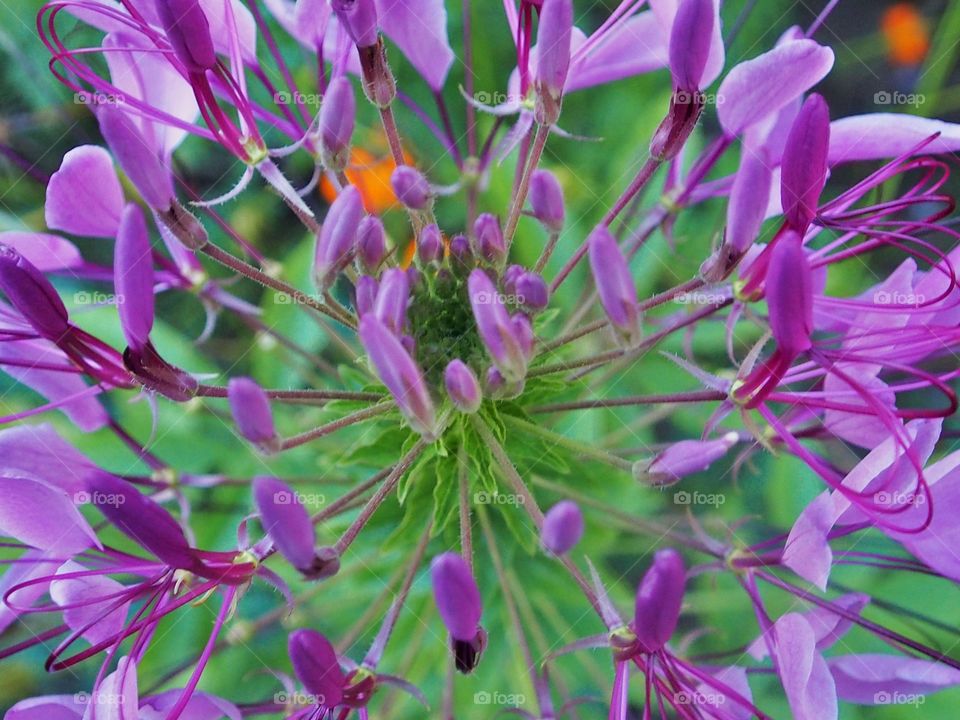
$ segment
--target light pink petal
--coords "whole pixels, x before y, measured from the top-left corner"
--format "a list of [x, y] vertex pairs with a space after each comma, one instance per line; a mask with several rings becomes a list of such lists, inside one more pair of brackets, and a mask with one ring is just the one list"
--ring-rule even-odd
[[47, 187], [45, 209], [46, 223], [51, 228], [82, 236], [99, 237], [113, 237], [118, 229], [123, 205], [123, 192], [109, 153], [101, 147], [86, 145], [72, 149], [64, 156], [61, 166], [51, 178]]
[[197, 0], [207, 18], [216, 51], [222, 55], [231, 57], [234, 41], [238, 43], [243, 61], [257, 64], [256, 46], [257, 34], [256, 23], [251, 12], [243, 3], [236, 0]]
[[90, 460], [62, 438], [50, 424], [31, 425], [21, 424], [0, 430], [0, 456], [3, 460], [3, 470], [22, 473], [63, 490], [70, 495], [84, 491], [88, 480], [98, 469]]
[[960, 684], [960, 671], [942, 663], [895, 655], [879, 654], [856, 654], [830, 658], [828, 665], [833, 675], [840, 698], [848, 702], [867, 705], [921, 705], [925, 695]]
[[[66, 608], [63, 612], [63, 619], [71, 629], [77, 631], [93, 622], [92, 626], [83, 632], [83, 637], [92, 645], [106, 640], [123, 629], [126, 621], [129, 603], [125, 603], [114, 609], [110, 610], [119, 600], [118, 594], [124, 590], [124, 586], [103, 574], [54, 580], [50, 584], [50, 596], [58, 606], [78, 606]], [[57, 575], [83, 572], [88, 568], [69, 560], [57, 570]], [[102, 602], [94, 602], [99, 598], [103, 598]]]
[[[822, 649], [828, 648], [847, 632], [853, 622], [827, 608], [816, 606], [801, 614], [813, 630], [817, 648]], [[850, 612], [858, 614], [869, 601], [869, 596], [858, 593], [849, 593], [832, 600], [835, 604]], [[768, 649], [764, 637], [759, 637], [749, 647], [747, 652], [758, 661], [768, 656]]]
[[[715, 13], [710, 51], [701, 81], [701, 88], [705, 88], [712, 84], [719, 76], [723, 69], [725, 61], [725, 53], [722, 35], [722, 25], [719, 12], [720, 8], [720, 0], [713, 0], [714, 9]], [[659, 23], [666, 42], [670, 36], [676, 14], [680, 4], [680, 0], [650, 0], [651, 8]]]
[[781, 562], [801, 577], [814, 584], [821, 590], [825, 590], [832, 565], [832, 552], [827, 537], [836, 520], [837, 513], [831, 493], [822, 493], [804, 509], [791, 529], [787, 540]]
[[667, 63], [669, 33], [665, 33], [661, 24], [652, 12], [643, 12], [623, 22], [619, 22], [602, 38], [585, 51], [577, 52], [586, 40], [579, 29], [574, 29], [571, 46], [572, 60], [565, 88], [566, 93], [611, 82], [666, 67]]
[[[705, 710], [705, 717], [717, 717], [726, 720], [748, 720], [754, 716], [749, 706], [742, 701], [752, 702], [752, 693], [745, 668], [730, 666], [713, 673], [716, 683], [701, 682], [696, 689], [697, 705]], [[736, 695], [724, 691], [728, 689]]]
[[[42, 551], [30, 549], [25, 552], [14, 562], [10, 563], [0, 579], [0, 598], [17, 585], [42, 577], [52, 575], [60, 564], [62, 558], [44, 560], [50, 555]], [[49, 582], [30, 585], [12, 594], [8, 600], [17, 608], [29, 607], [48, 592]], [[4, 631], [16, 621], [20, 614], [18, 610], [0, 601], [0, 632]]]
[[824, 659], [816, 647], [816, 638], [810, 624], [799, 613], [788, 613], [777, 620], [773, 629], [773, 647], [778, 671], [794, 720], [835, 720], [838, 716], [837, 695], [833, 677]]
[[908, 152], [914, 147], [936, 133], [940, 133], [940, 137], [923, 148], [920, 154], [934, 154], [955, 152], [960, 149], [960, 125], [913, 115], [897, 113], [874, 113], [839, 119], [831, 123], [829, 161], [831, 165], [845, 162], [893, 158]]
[[[236, 706], [224, 699], [204, 693], [194, 693], [191, 697], [179, 718], [182, 720], [242, 720], [242, 715]], [[144, 700], [141, 706], [139, 720], [166, 720], [168, 711], [174, 706], [179, 699], [182, 690], [174, 689]]]
[[434, 90], [441, 90], [454, 60], [454, 54], [450, 46], [447, 34], [447, 15], [444, 0], [375, 0], [381, 29], [397, 45], [411, 63]]
[[135, 662], [128, 657], [124, 657], [119, 660], [116, 671], [106, 676], [94, 691], [84, 720], [105, 720], [139, 720], [139, 705], [137, 668]]
[[56, 271], [79, 266], [83, 263], [82, 256], [74, 244], [56, 235], [41, 233], [13, 231], [0, 232], [0, 242], [14, 249], [40, 270], [44, 272]]
[[727, 134], [734, 136], [738, 135], [754, 123], [779, 110], [799, 97], [823, 79], [833, 66], [834, 55], [831, 49], [808, 39], [802, 39], [785, 43], [753, 59], [741, 63], [730, 70], [718, 89], [718, 113], [720, 122]]
[[84, 704], [78, 700], [78, 695], [52, 695], [22, 700], [9, 709], [4, 716], [4, 720], [80, 720], [83, 716]]
[[75, 506], [74, 499], [61, 489], [50, 486], [34, 478], [4, 474], [0, 478], [0, 534], [14, 538], [30, 546], [64, 556], [73, 555], [99, 543], [94, 532]]

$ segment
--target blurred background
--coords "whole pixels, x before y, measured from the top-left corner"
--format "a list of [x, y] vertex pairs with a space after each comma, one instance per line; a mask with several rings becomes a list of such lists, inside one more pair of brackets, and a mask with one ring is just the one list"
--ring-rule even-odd
[[[833, 118], [868, 112], [903, 112], [960, 122], [960, 0], [916, 1], [842, 0], [816, 38], [836, 51], [836, 68], [817, 89], [827, 98]], [[47, 52], [36, 35], [37, 0], [0, 1], [0, 230], [43, 229], [44, 186], [68, 149], [101, 140], [89, 109], [50, 75]], [[252, 623], [281, 604], [275, 592], [254, 586], [230, 632], [230, 647], [213, 661], [201, 687], [239, 702], [260, 702], [277, 688], [264, 665], [289, 673], [284, 640], [287, 629], [311, 624], [345, 642], [357, 659], [371, 637], [382, 609], [383, 577], [393, 577], [410, 547], [396, 540], [402, 515], [398, 509], [364, 535], [364, 546], [379, 556], [336, 583], [316, 587], [319, 594], [290, 617], [252, 632]], [[551, 140], [543, 165], [558, 173], [568, 198], [569, 223], [558, 258], [578, 245], [622, 186], [623, 170], [643, 152], [670, 96], [664, 71], [569, 96], [560, 123], [568, 131], [597, 141]], [[198, 373], [251, 374], [264, 385], [324, 384], [321, 369], [233, 319], [223, 317], [202, 347], [194, 343], [207, 320], [198, 302], [182, 295], [159, 297], [157, 340], [171, 361]], [[756, 538], [790, 526], [798, 511], [820, 488], [805, 468], [792, 458], [761, 455], [735, 475], [727, 469], [697, 477], [686, 489], [728, 493], [723, 518], [759, 517]], [[601, 467], [536, 468], [549, 482], [554, 474], [573, 479], [585, 494], [625, 514], [590, 520], [587, 551], [604, 559], [622, 580], [612, 592], [625, 610], [644, 566], [635, 561], [651, 544], [629, 532], [629, 514], [655, 515], [660, 507], [629, 483], [607, 482]], [[183, 471], [249, 477], [259, 470], [249, 449], [220, 422], [226, 407], [197, 402], [186, 409], [162, 405], [155, 452]], [[868, 588], [889, 603], [875, 608], [876, 619], [936, 647], [950, 647], [955, 638], [932, 637], [902, 609], [916, 609], [955, 627], [960, 623], [960, 592], [944, 583], [874, 570], [843, 568], [836, 575], [841, 585]], [[521, 602], [521, 616], [538, 628], [536, 645], [598, 632], [573, 588], [538, 561], [511, 547], [504, 550]], [[283, 277], [305, 288], [312, 242], [276, 197], [257, 185], [222, 210], [229, 223], [269, 257], [281, 263]], [[694, 275], [722, 229], [725, 204], [715, 200], [682, 217], [670, 239], [657, 234], [635, 264], [641, 296], [667, 288]], [[722, 3], [728, 68], [769, 49], [790, 25], [809, 26], [826, 0], [726, 0]], [[757, 632], [738, 587], [727, 580], [693, 585], [682, 630], [710, 629], [695, 641], [702, 652], [745, 645]], [[347, 459], [339, 439], [270, 462], [276, 474], [303, 480], [322, 474], [331, 498], [390, 458], [388, 450], [369, 446]], [[395, 237], [404, 234], [405, 220], [385, 185], [391, 168], [374, 114], [362, 104], [351, 179], [363, 190], [368, 209], [381, 212]], [[500, 1], [474, 2], [477, 92], [502, 93], [516, 60]], [[89, 689], [97, 664], [50, 676], [42, 672], [44, 653], [35, 651], [4, 660], [0, 666], [0, 710], [27, 696]], [[498, 709], [470, 704], [476, 693], [529, 693], [529, 683], [514, 647], [494, 642], [478, 673], [458, 684], [458, 719], [494, 717]], [[444, 648], [414, 619], [403, 620], [386, 671], [403, 671], [433, 698], [440, 698]], [[217, 550], [235, 546], [234, 527], [249, 509], [247, 488], [192, 494], [198, 544]], [[240, 174], [234, 160], [217, 146], [191, 137], [177, 153], [178, 172], [186, 186], [208, 197], [226, 191]], [[141, 675], [155, 680], [176, 674], [180, 662], [202, 646], [212, 615], [200, 608], [159, 633]], [[242, 283], [231, 290], [263, 308], [264, 319], [326, 359], [331, 340], [293, 308]], [[406, 151], [439, 184], [455, 182], [458, 174], [438, 143], [407, 110], [398, 110]], [[587, 652], [560, 660], [558, 674], [573, 694], [608, 695], [611, 677], [607, 654]], [[923, 706], [872, 708], [843, 707], [842, 718], [957, 718], [960, 689], [927, 698]], [[705, 411], [687, 408], [668, 417], [625, 418], [650, 444], [699, 434]], [[82, 289], [61, 284], [77, 322], [117, 346], [123, 346], [114, 308], [79, 298]], [[48, 420], [107, 469], [130, 464], [127, 452], [109, 432], [81, 436], [57, 414]], [[622, 385], [624, 394], [691, 385], [673, 364], [654, 356]], [[480, 208], [502, 214], [510, 198], [513, 158], [494, 168]], [[305, 92], [314, 88], [315, 64], [277, 27], [282, 52]], [[150, 435], [150, 417], [144, 405], [112, 400], [111, 413], [141, 439]], [[0, 416], [32, 406], [38, 399], [0, 373]], [[753, 685], [758, 704], [779, 719], [790, 715], [773, 680], [761, 677]], [[393, 64], [401, 88], [432, 111], [428, 90], [396, 53]], [[462, 64], [455, 63], [445, 94], [458, 135], [463, 129]], [[575, 1], [583, 30], [596, 28], [615, 6], [617, 0]], [[616, 423], [599, 411], [570, 431], [585, 442], [607, 437]], [[484, 583], [488, 627], [510, 627], [493, 575]], [[391, 694], [374, 718], [423, 718], [425, 712], [409, 700]], [[538, 227], [524, 220], [517, 249], [522, 261], [535, 260], [541, 244]], [[462, 226], [465, 214], [459, 200], [439, 201], [440, 227], [452, 234]], [[412, 601], [420, 617], [436, 622], [425, 577], [418, 577]], [[98, 34], [83, 27], [72, 28], [64, 13], [61, 32], [71, 47], [96, 43]], [[113, 254], [109, 242], [78, 239], [85, 257], [109, 265]], [[723, 357], [721, 326], [697, 336], [697, 352]], [[709, 107], [690, 149], [702, 148], [717, 131], [716, 115]], [[845, 268], [830, 279], [851, 294], [869, 279]], [[844, 651], [884, 651], [876, 639], [851, 633]], [[285, 166], [297, 187], [307, 183], [313, 169], [302, 159]], [[449, 3], [451, 44], [460, 48], [460, 1]], [[855, 165], [838, 171], [831, 183], [857, 180], [874, 168]], [[311, 203], [322, 211], [332, 192], [322, 184]], [[302, 430], [304, 418], [283, 418], [281, 431]], [[602, 704], [581, 709], [579, 718], [605, 717]], [[0, 641], [3, 647], [21, 640], [23, 633], [14, 627]], [[719, 176], [735, 169], [735, 152], [716, 170]], [[560, 305], [576, 300], [578, 288], [572, 283]], [[488, 132], [494, 121], [481, 115], [481, 127]], [[956, 176], [949, 182], [952, 195], [960, 191]], [[948, 436], [956, 437], [957, 424], [948, 423]], [[711, 508], [697, 509], [709, 523]]]

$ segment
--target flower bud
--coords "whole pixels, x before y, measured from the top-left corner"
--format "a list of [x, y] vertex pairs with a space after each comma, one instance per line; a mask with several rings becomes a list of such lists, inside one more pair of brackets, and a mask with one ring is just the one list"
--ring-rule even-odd
[[496, 216], [489, 213], [480, 214], [474, 224], [474, 234], [477, 245], [477, 254], [489, 262], [495, 264], [502, 263], [506, 258], [507, 250], [500, 224]]
[[444, 374], [444, 381], [447, 392], [453, 403], [459, 410], [465, 413], [474, 413], [480, 408], [482, 396], [478, 381], [472, 370], [462, 361], [456, 358], [447, 365]]
[[135, 204], [128, 204], [124, 210], [115, 246], [114, 259], [114, 285], [118, 297], [123, 298], [123, 302], [118, 302], [117, 307], [123, 333], [129, 346], [139, 351], [147, 344], [154, 320], [154, 278], [152, 250], [147, 227], [142, 211]]
[[667, 643], [675, 631], [681, 608], [685, 584], [685, 570], [682, 558], [676, 550], [669, 548], [655, 552], [652, 565], [645, 574], [638, 588], [635, 605], [634, 631], [641, 647], [647, 653], [657, 652]]
[[669, 64], [675, 89], [694, 93], [699, 90], [710, 52], [714, 28], [714, 0], [682, 0], [677, 10], [671, 32], [669, 47]]
[[463, 271], [472, 269], [473, 260], [473, 256], [469, 241], [464, 235], [460, 234], [454, 236], [450, 241], [450, 257], [452, 266], [456, 270]]
[[538, 274], [530, 272], [525, 272], [516, 280], [515, 291], [519, 302], [526, 308], [535, 312], [545, 309], [549, 303], [549, 290], [543, 278]]
[[791, 231], [776, 241], [772, 249], [765, 284], [770, 327], [779, 351], [792, 359], [812, 346], [811, 336], [813, 329], [813, 286], [812, 271], [804, 250], [801, 237]]
[[363, 213], [361, 195], [354, 186], [347, 186], [340, 193], [331, 205], [318, 235], [313, 272], [314, 282], [321, 291], [326, 291], [336, 279], [337, 275], [348, 262], [354, 249], [357, 232]]
[[263, 389], [250, 378], [236, 377], [229, 380], [227, 396], [234, 421], [241, 435], [247, 440], [266, 452], [276, 452], [279, 448], [278, 440], [269, 399]]
[[517, 332], [523, 329], [515, 325], [506, 308], [502, 303], [497, 289], [484, 271], [476, 268], [470, 275], [468, 281], [468, 292], [479, 335], [494, 363], [506, 379], [510, 381], [522, 380], [526, 373], [528, 359], [527, 338]]
[[564, 500], [553, 506], [544, 517], [544, 523], [541, 534], [541, 540], [545, 548], [556, 555], [563, 555], [573, 548], [581, 539], [584, 531], [584, 521], [582, 513], [578, 505], [571, 500]]
[[830, 130], [829, 107], [819, 94], [811, 94], [804, 103], [791, 128], [785, 147], [782, 161], [781, 200], [784, 214], [791, 228], [800, 234], [804, 233], [815, 216], [827, 177]]
[[362, 317], [374, 309], [377, 294], [378, 294], [379, 283], [376, 279], [368, 275], [363, 275], [358, 278], [355, 287], [355, 307], [358, 317]]
[[165, 0], [155, 4], [163, 28], [176, 56], [189, 72], [200, 72], [212, 69], [216, 66], [217, 58], [208, 20], [198, 0]]
[[441, 617], [449, 633], [455, 640], [470, 641], [477, 635], [482, 612], [481, 598], [477, 584], [466, 561], [458, 553], [446, 552], [436, 557], [431, 564], [431, 578], [434, 596]]
[[517, 282], [521, 276], [527, 272], [524, 266], [517, 264], [510, 264], [503, 273], [502, 279], [504, 290], [509, 295], [516, 294], [517, 288]]
[[563, 227], [565, 215], [564, 199], [562, 189], [554, 174], [546, 170], [538, 169], [532, 174], [529, 195], [533, 216], [552, 233], [559, 233]]
[[394, 169], [390, 180], [391, 186], [398, 200], [406, 207], [413, 210], [421, 210], [425, 208], [430, 198], [430, 190], [429, 185], [424, 175], [414, 168], [408, 165], [401, 165]]
[[357, 251], [362, 269], [370, 273], [375, 274], [386, 255], [386, 238], [383, 224], [379, 217], [372, 215], [366, 215], [360, 223], [357, 232]]
[[289, 562], [302, 573], [311, 578], [315, 577], [315, 530], [309, 514], [294, 490], [277, 478], [260, 475], [253, 480], [253, 497], [264, 529], [277, 551]]
[[410, 293], [410, 286], [407, 272], [399, 268], [391, 268], [382, 273], [373, 311], [374, 316], [382, 323], [395, 335], [400, 335], [406, 323], [406, 316]]
[[635, 286], [627, 262], [614, 238], [606, 227], [601, 225], [596, 228], [588, 239], [589, 247], [589, 258], [592, 272], [602, 305], [611, 323], [627, 340], [628, 344], [633, 344], [641, 337], [640, 316]]
[[323, 706], [334, 707], [343, 701], [343, 689], [346, 684], [346, 679], [340, 666], [336, 651], [327, 638], [315, 630], [302, 628], [291, 633], [288, 639], [288, 651], [295, 674], [307, 692], [319, 698], [323, 698]]
[[66, 308], [54, 287], [38, 269], [17, 252], [5, 245], [0, 244], [0, 288], [6, 295], [9, 301], [41, 336], [54, 342], [59, 340], [69, 331], [68, 314]]
[[686, 440], [671, 444], [668, 448], [659, 454], [649, 463], [638, 462], [635, 473], [638, 479], [658, 487], [673, 485], [686, 476], [707, 470], [712, 463], [721, 458], [738, 442], [739, 438], [735, 432], [730, 432], [719, 439], [703, 441], [697, 440]]
[[421, 263], [425, 265], [439, 261], [443, 255], [443, 242], [439, 228], [436, 224], [430, 224], [422, 229], [417, 246], [418, 257]]
[[544, 0], [540, 10], [540, 17], [537, 35], [537, 50], [538, 54], [535, 84], [537, 91], [537, 99], [535, 113], [537, 122], [541, 124], [554, 124], [559, 117], [563, 92], [570, 62], [573, 21], [572, 0]]
[[429, 439], [434, 439], [438, 431], [434, 406], [420, 369], [400, 340], [373, 314], [368, 314], [360, 320], [359, 334], [360, 339], [378, 375], [394, 398], [399, 408], [414, 430]]
[[351, 139], [354, 129], [356, 107], [353, 88], [349, 79], [342, 75], [332, 79], [323, 98], [320, 112], [319, 127], [323, 162], [327, 168], [335, 172], [341, 172], [347, 166]]
[[368, 48], [377, 44], [378, 38], [378, 22], [376, 6], [374, 0], [331, 0], [331, 7], [353, 40], [359, 48]]

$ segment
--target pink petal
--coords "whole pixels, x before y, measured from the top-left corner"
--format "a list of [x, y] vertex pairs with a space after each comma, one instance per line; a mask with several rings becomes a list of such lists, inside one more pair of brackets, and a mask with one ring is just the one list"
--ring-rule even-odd
[[[112, 579], [103, 575], [91, 575], [80, 577], [71, 577], [53, 580], [50, 584], [50, 596], [58, 606], [77, 606], [64, 608], [63, 619], [72, 630], [79, 630], [95, 620], [93, 625], [83, 632], [83, 636], [90, 644], [94, 645], [109, 638], [123, 629], [126, 621], [129, 603], [125, 603], [107, 613], [119, 599], [116, 595], [124, 590], [124, 586]], [[70, 573], [78, 573], [88, 570], [84, 566], [69, 560], [56, 571], [58, 576]], [[103, 598], [102, 602], [95, 602], [99, 598]]]
[[73, 555], [99, 543], [94, 532], [75, 506], [72, 498], [61, 489], [50, 486], [34, 478], [19, 476], [0, 475], [0, 534], [12, 537], [30, 546], [64, 556]]
[[56, 235], [30, 232], [9, 231], [0, 233], [0, 242], [14, 249], [40, 270], [44, 272], [55, 271], [80, 266], [83, 261], [81, 254], [74, 244]]
[[52, 695], [27, 699], [19, 702], [8, 710], [4, 716], [4, 720], [79, 720], [83, 717], [84, 707], [83, 703], [78, 701], [78, 695]]
[[833, 675], [840, 698], [848, 702], [869, 705], [879, 704], [888, 705], [909, 705], [911, 696], [919, 699], [916, 704], [922, 703], [923, 697], [927, 694], [960, 684], [960, 671], [942, 663], [888, 654], [855, 654], [832, 658], [827, 662]]
[[810, 624], [798, 613], [788, 613], [777, 620], [773, 629], [773, 647], [778, 673], [795, 720], [835, 720], [838, 716], [837, 695], [834, 681], [826, 662], [816, 648], [816, 639]]
[[454, 60], [454, 54], [450, 46], [447, 34], [447, 14], [443, 0], [375, 0], [381, 29], [400, 49], [433, 90], [441, 90]]
[[825, 591], [832, 564], [832, 551], [826, 537], [836, 521], [837, 513], [832, 495], [828, 493], [822, 493], [805, 508], [791, 529], [783, 552], [782, 563], [801, 577], [814, 584], [821, 590]]
[[83, 236], [112, 238], [117, 233], [123, 206], [123, 192], [109, 153], [101, 147], [86, 145], [72, 149], [64, 156], [61, 166], [51, 178], [47, 188], [45, 208], [46, 223], [51, 228]]
[[838, 119], [831, 124], [831, 138], [829, 152], [830, 165], [846, 162], [892, 158], [902, 155], [935, 133], [940, 133], [940, 137], [923, 148], [920, 154], [939, 154], [960, 150], [960, 125], [901, 113], [874, 113]]

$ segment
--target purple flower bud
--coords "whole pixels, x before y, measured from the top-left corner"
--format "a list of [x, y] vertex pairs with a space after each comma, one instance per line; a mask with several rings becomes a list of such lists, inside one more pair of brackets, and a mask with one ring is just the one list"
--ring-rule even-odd
[[373, 314], [391, 333], [400, 336], [406, 323], [406, 316], [410, 293], [410, 286], [407, 272], [399, 268], [390, 268], [382, 274], [374, 306]]
[[208, 20], [198, 0], [167, 0], [155, 3], [155, 5], [165, 32], [176, 56], [190, 72], [199, 72], [215, 68], [217, 61], [216, 54]]
[[640, 318], [635, 286], [627, 262], [614, 238], [606, 227], [601, 225], [597, 227], [589, 237], [589, 256], [592, 273], [602, 304], [610, 322], [624, 335], [631, 344], [640, 337]]
[[309, 514], [296, 493], [286, 484], [277, 478], [266, 476], [260, 476], [253, 479], [253, 497], [263, 528], [279, 553], [295, 567], [307, 576], [313, 576], [316, 556], [314, 527]]
[[480, 269], [476, 269], [470, 273], [468, 281], [468, 291], [479, 334], [494, 363], [506, 379], [512, 381], [521, 380], [526, 374], [528, 354], [525, 348], [525, 339], [518, 336], [516, 327], [501, 300], [498, 291], [486, 273]]
[[376, 45], [378, 40], [378, 23], [377, 12], [374, 0], [331, 0], [331, 6], [357, 46], [361, 48], [366, 48]]
[[358, 255], [362, 268], [371, 274], [375, 274], [386, 255], [386, 237], [383, 224], [379, 217], [367, 214], [359, 224], [357, 234], [357, 247]]
[[816, 214], [820, 196], [826, 182], [830, 132], [829, 108], [820, 94], [811, 94], [804, 103], [791, 128], [784, 151], [782, 163], [781, 200], [787, 222], [799, 233], [804, 233]]
[[574, 501], [564, 500], [555, 505], [546, 513], [541, 534], [542, 543], [548, 550], [558, 555], [565, 554], [575, 546], [581, 539], [584, 531], [584, 521], [582, 513], [579, 507]]
[[459, 268], [466, 269], [470, 267], [473, 259], [469, 241], [464, 235], [460, 234], [454, 236], [450, 241], [450, 257], [455, 268]]
[[162, 162], [156, 150], [146, 139], [133, 119], [125, 112], [112, 105], [107, 104], [100, 107], [97, 114], [101, 133], [109, 146], [114, 157], [148, 205], [162, 213], [169, 210], [175, 197], [171, 172]]
[[544, 0], [540, 10], [540, 17], [537, 35], [537, 49], [538, 53], [536, 77], [537, 97], [536, 113], [537, 121], [543, 124], [553, 124], [559, 116], [561, 101], [570, 62], [573, 21], [572, 0]]
[[400, 340], [373, 314], [368, 314], [360, 320], [359, 337], [378, 375], [393, 396], [399, 408], [415, 431], [428, 438], [434, 438], [438, 430], [434, 406], [420, 369]]
[[392, 172], [390, 181], [392, 189], [400, 202], [409, 209], [418, 210], [425, 208], [430, 197], [430, 188], [425, 176], [416, 169], [408, 165], [400, 165]]
[[464, 413], [474, 413], [480, 408], [482, 396], [478, 381], [472, 370], [461, 359], [455, 359], [447, 365], [444, 375], [444, 381], [447, 392], [455, 406]]
[[661, 649], [669, 640], [675, 630], [679, 616], [684, 592], [685, 580], [685, 570], [682, 558], [676, 550], [668, 548], [655, 553], [652, 565], [645, 574], [638, 588], [635, 606], [634, 631], [641, 647], [646, 653], [652, 653]]
[[322, 706], [331, 708], [342, 703], [346, 679], [339, 663], [335, 649], [325, 636], [311, 629], [298, 629], [291, 633], [288, 639], [288, 650], [295, 674], [306, 690], [317, 698]]
[[243, 437], [266, 452], [274, 452], [278, 450], [278, 439], [274, 424], [270, 401], [263, 389], [251, 379], [246, 377], [236, 377], [229, 380], [227, 396], [234, 421]]
[[738, 442], [738, 435], [732, 431], [719, 439], [703, 441], [697, 440], [685, 440], [672, 444], [664, 451], [659, 454], [647, 465], [641, 462], [637, 464], [637, 478], [655, 486], [670, 486], [686, 476], [706, 470], [712, 463], [721, 458]]
[[534, 217], [546, 227], [550, 232], [559, 233], [563, 227], [565, 215], [564, 199], [562, 189], [554, 174], [546, 170], [538, 169], [532, 174], [529, 192], [529, 199]]
[[481, 598], [476, 582], [466, 561], [457, 553], [447, 552], [435, 557], [431, 564], [431, 577], [435, 601], [444, 624], [451, 636], [456, 640], [467, 642], [476, 637], [482, 612]]
[[136, 351], [141, 351], [147, 343], [154, 321], [154, 278], [152, 250], [145, 219], [139, 207], [129, 203], [123, 212], [115, 246], [114, 261], [114, 282], [118, 300], [117, 307], [123, 332], [128, 345]]
[[813, 286], [812, 271], [799, 235], [790, 231], [778, 240], [772, 249], [765, 283], [771, 331], [780, 351], [788, 357], [795, 357], [812, 346], [811, 336], [813, 328]]
[[477, 244], [477, 254], [489, 262], [496, 264], [503, 262], [506, 257], [507, 251], [503, 235], [498, 218], [490, 213], [482, 213], [474, 223], [474, 233]]
[[55, 342], [61, 339], [69, 330], [67, 310], [53, 286], [38, 269], [10, 247], [0, 244], [0, 288], [6, 295], [9, 301], [41, 336]]
[[526, 273], [526, 269], [521, 265], [515, 264], [510, 264], [504, 272], [502, 280], [504, 289], [506, 293], [511, 295], [516, 294], [517, 288], [517, 282], [522, 275]]
[[503, 390], [506, 385], [506, 380], [496, 366], [492, 366], [486, 371], [485, 382], [486, 393], [492, 395], [497, 395]]
[[358, 278], [355, 288], [355, 307], [359, 318], [373, 310], [378, 292], [379, 285], [376, 279], [367, 275], [363, 275]]
[[344, 188], [331, 205], [318, 236], [313, 273], [315, 282], [318, 288], [324, 291], [332, 285], [341, 269], [349, 262], [351, 253], [354, 249], [358, 226], [363, 214], [362, 200], [360, 194], [355, 187], [349, 186]]
[[531, 321], [525, 314], [517, 313], [511, 317], [511, 323], [516, 337], [527, 359], [529, 359], [532, 355], [535, 338]]
[[349, 79], [342, 75], [332, 79], [323, 98], [319, 119], [320, 137], [324, 164], [334, 171], [342, 171], [348, 163], [350, 143], [354, 129], [356, 106], [353, 88]]
[[669, 48], [669, 64], [675, 89], [693, 93], [699, 90], [710, 52], [714, 28], [714, 0], [682, 0], [675, 17], [671, 33]]
[[439, 227], [435, 224], [428, 224], [421, 232], [417, 247], [418, 257], [421, 263], [426, 264], [437, 262], [442, 258], [443, 252], [443, 243]]
[[530, 272], [525, 272], [516, 280], [515, 291], [519, 302], [525, 307], [533, 311], [543, 310], [549, 303], [549, 290], [543, 278], [538, 274]]

